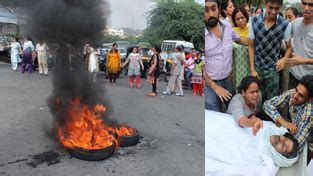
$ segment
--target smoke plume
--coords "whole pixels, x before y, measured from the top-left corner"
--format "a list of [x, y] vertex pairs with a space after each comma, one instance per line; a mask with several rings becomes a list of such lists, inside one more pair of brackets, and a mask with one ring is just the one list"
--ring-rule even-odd
[[[104, 86], [97, 83], [92, 82], [86, 70], [86, 63], [84, 63], [82, 54], [83, 46], [86, 41], [90, 42], [95, 47], [99, 43], [106, 25], [107, 18], [109, 14], [109, 7], [105, 0], [1, 0], [3, 4], [7, 4], [13, 6], [24, 6], [28, 11], [28, 17], [27, 21], [28, 31], [28, 35], [35, 41], [45, 41], [50, 49], [55, 51], [57, 64], [53, 74], [53, 91], [51, 95], [48, 99], [48, 103], [51, 112], [59, 124], [66, 121], [67, 106], [74, 97], [81, 97], [81, 102], [91, 107], [97, 104], [105, 105], [107, 109], [104, 118], [109, 116], [112, 111], [112, 107], [105, 95], [105, 91]], [[112, 120], [104, 119], [108, 123], [114, 123]]]

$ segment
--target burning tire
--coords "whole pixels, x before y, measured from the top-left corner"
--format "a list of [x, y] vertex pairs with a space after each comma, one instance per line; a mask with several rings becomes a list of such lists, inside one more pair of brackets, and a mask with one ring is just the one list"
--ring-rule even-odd
[[121, 136], [121, 140], [120, 147], [125, 147], [132, 146], [138, 144], [140, 136], [138, 131], [136, 130], [134, 134], [130, 135], [127, 135]]
[[68, 150], [71, 156], [82, 160], [93, 161], [95, 161], [104, 160], [110, 157], [115, 153], [116, 149], [116, 143], [114, 142], [111, 146], [101, 149], [92, 150], [86, 149], [81, 148], [69, 149]]

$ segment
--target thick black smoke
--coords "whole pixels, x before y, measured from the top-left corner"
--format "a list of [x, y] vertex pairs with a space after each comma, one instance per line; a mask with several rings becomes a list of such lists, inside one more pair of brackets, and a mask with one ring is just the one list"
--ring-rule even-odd
[[[108, 5], [104, 0], [0, 0], [5, 4], [25, 7], [28, 11], [28, 17], [27, 22], [28, 30], [28, 34], [34, 41], [45, 41], [48, 46], [56, 48], [56, 53], [57, 66], [53, 74], [53, 91], [51, 95], [48, 99], [48, 104], [53, 115], [59, 123], [65, 122], [69, 103], [75, 97], [81, 97], [81, 101], [91, 107], [97, 104], [101, 104], [107, 107], [107, 111], [103, 118], [110, 116], [111, 107], [108, 100], [105, 96], [104, 86], [93, 82], [91, 80], [86, 69], [82, 54], [84, 42], [89, 41], [95, 47], [101, 39], [106, 25], [107, 18], [110, 12]], [[110, 119], [104, 119], [107, 123], [114, 124]]]

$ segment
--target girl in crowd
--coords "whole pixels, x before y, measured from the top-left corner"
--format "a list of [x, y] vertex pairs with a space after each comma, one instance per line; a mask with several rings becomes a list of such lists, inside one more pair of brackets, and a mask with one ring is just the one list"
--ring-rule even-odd
[[[238, 44], [234, 42], [233, 45], [233, 62], [232, 66], [231, 79], [235, 87], [238, 87], [243, 77], [248, 76], [250, 72], [249, 72], [248, 51], [248, 47], [243, 45]], [[247, 24], [249, 20], [249, 16], [245, 9], [242, 7], [235, 9], [232, 15], [233, 22], [234, 26], [233, 30], [241, 36], [239, 37], [245, 37], [247, 38], [249, 34], [249, 29]]]
[[221, 3], [221, 12], [220, 12], [222, 17], [226, 20], [230, 22], [233, 26], [233, 22], [231, 17], [234, 10], [234, 6], [231, 0], [223, 0]]
[[19, 42], [17, 37], [14, 37], [13, 40], [13, 42], [10, 47], [11, 47], [11, 58], [12, 70], [15, 71], [17, 70], [19, 60], [20, 60], [19, 54], [21, 51], [21, 46]]
[[290, 22], [295, 19], [299, 17], [300, 15], [299, 11], [294, 7], [289, 7], [285, 12], [285, 18]]
[[255, 11], [253, 15], [254, 16], [256, 16], [263, 13], [263, 11], [262, 7], [257, 7], [255, 10]]
[[152, 85], [152, 92], [148, 94], [148, 96], [155, 97], [157, 94], [156, 90], [157, 88], [157, 81], [160, 74], [160, 57], [161, 57], [159, 53], [160, 53], [160, 47], [156, 46], [155, 46], [152, 48], [153, 54], [149, 62], [149, 65], [148, 80]]
[[250, 4], [249, 3], [245, 3], [240, 6], [245, 9], [249, 17], [251, 17]]
[[201, 55], [202, 54], [198, 53], [193, 62], [194, 66], [193, 73], [191, 80], [191, 81], [193, 88], [193, 95], [195, 96], [199, 93], [200, 96], [204, 96], [203, 91], [203, 76], [205, 63], [202, 59], [201, 61]]
[[23, 45], [23, 55], [22, 66], [22, 70], [21, 72], [23, 73], [28, 70], [29, 72], [29, 74], [31, 74], [33, 70], [32, 63], [34, 61], [32, 61], [34, 49], [35, 49], [33, 43], [29, 37], [27, 36], [25, 39], [25, 41]]
[[106, 63], [108, 74], [109, 74], [110, 84], [114, 86], [116, 85], [116, 81], [118, 74], [120, 70], [121, 57], [120, 54], [117, 49], [118, 46], [115, 42], [112, 46], [112, 48], [108, 54], [107, 59], [107, 63]]
[[233, 115], [233, 116], [240, 127], [252, 127], [252, 132], [255, 136], [259, 129], [263, 127], [263, 122], [255, 115], [261, 110], [262, 106], [262, 101], [259, 89], [259, 81], [256, 77], [248, 76], [244, 78], [243, 78], [240, 85], [238, 89], [238, 94], [235, 95], [232, 99], [230, 103], [226, 112], [227, 113]]
[[138, 90], [141, 86], [140, 73], [140, 68], [144, 69], [143, 63], [140, 55], [138, 52], [138, 48], [136, 47], [134, 47], [132, 51], [132, 53], [130, 53], [125, 62], [122, 66], [123, 67], [127, 64], [129, 63], [128, 68], [128, 72], [130, 88], [132, 88], [134, 83], [135, 78]]
[[44, 43], [46, 42], [40, 41], [36, 46], [36, 50], [38, 58], [39, 74], [42, 75], [47, 75], [48, 73], [47, 55], [47, 52], [48, 48], [46, 44]]

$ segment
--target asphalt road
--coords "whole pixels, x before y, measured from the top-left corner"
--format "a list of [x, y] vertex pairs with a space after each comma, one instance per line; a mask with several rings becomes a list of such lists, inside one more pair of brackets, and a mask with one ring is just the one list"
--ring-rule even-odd
[[[142, 79], [143, 85], [141, 89], [129, 89], [127, 77], [119, 78], [115, 87], [105, 84], [104, 78], [100, 77], [99, 82], [105, 86], [107, 94], [114, 107], [114, 117], [120, 121], [138, 129], [142, 137], [140, 142], [137, 146], [126, 148], [121, 148], [109, 159], [96, 162], [84, 161], [72, 158], [64, 148], [54, 139], [52, 131], [53, 118], [46, 104], [46, 98], [50, 95], [52, 88], [52, 72], [47, 76], [40, 76], [37, 71], [32, 74], [21, 74], [10, 70], [10, 65], [0, 64], [0, 175], [10, 175], [14, 176], [27, 175], [38, 175], [53, 176], [57, 175], [94, 176], [102, 175], [109, 176], [191, 176], [197, 176], [204, 175], [204, 97], [192, 96], [192, 91], [185, 91], [185, 97], [178, 97], [174, 95], [168, 96], [147, 97], [146, 95], [151, 89], [151, 85]], [[160, 82], [158, 87], [160, 92], [166, 88], [166, 82]]]

